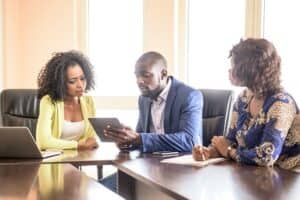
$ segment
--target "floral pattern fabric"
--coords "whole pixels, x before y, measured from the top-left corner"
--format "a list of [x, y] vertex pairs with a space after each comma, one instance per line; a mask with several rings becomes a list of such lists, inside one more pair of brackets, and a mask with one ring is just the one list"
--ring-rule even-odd
[[280, 167], [289, 169], [300, 164], [300, 114], [298, 115], [299, 111], [293, 98], [289, 94], [282, 92], [268, 96], [264, 101], [263, 105], [259, 113], [255, 118], [251, 116], [249, 109], [249, 104], [254, 95], [248, 90], [244, 90], [240, 95], [234, 105], [233, 109], [231, 122], [227, 138], [237, 149], [237, 161], [247, 164], [252, 164], [264, 166], [271, 166], [277, 163]]

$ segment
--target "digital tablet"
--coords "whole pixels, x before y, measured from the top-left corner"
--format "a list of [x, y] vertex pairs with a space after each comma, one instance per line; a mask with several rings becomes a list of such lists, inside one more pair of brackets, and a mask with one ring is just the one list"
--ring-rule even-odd
[[114, 140], [104, 135], [103, 131], [106, 129], [112, 128], [113, 129], [119, 129], [123, 128], [118, 119], [116, 118], [100, 118], [94, 117], [96, 118], [89, 118], [89, 120], [92, 126], [99, 137], [100, 137], [101, 141], [108, 142], [113, 142]]

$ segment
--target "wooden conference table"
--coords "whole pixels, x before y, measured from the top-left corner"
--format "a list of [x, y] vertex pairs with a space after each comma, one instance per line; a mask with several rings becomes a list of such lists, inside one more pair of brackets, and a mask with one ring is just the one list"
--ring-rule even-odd
[[73, 150], [64, 150], [62, 154], [58, 156], [55, 156], [44, 159], [5, 159], [1, 158], [0, 161], [0, 165], [12, 164], [37, 163], [45, 164], [56, 163], [70, 163], [76, 165], [100, 165], [113, 164], [113, 161], [118, 159], [120, 155], [121, 155], [119, 150], [115, 144], [113, 143], [101, 143], [101, 144], [98, 149], [92, 150], [81, 151]]
[[121, 154], [115, 143], [109, 143], [101, 143], [98, 149], [92, 150], [81, 151], [73, 150], [64, 150], [62, 154], [58, 156], [55, 156], [43, 159], [10, 159], [0, 158], [0, 165], [15, 164], [23, 164], [38, 163], [42, 164], [61, 163], [68, 163], [72, 164], [77, 167], [87, 165], [97, 165], [98, 170], [97, 171], [98, 175], [98, 179], [102, 179], [102, 165], [106, 165], [113, 164], [113, 160], [117, 160]]
[[[66, 151], [60, 156], [42, 160], [26, 160], [0, 159], [0, 179], [2, 185], [6, 170], [14, 169], [6, 166], [13, 166], [22, 168], [23, 166], [33, 164], [40, 165], [39, 170], [47, 167], [56, 166], [62, 166], [70, 169], [71, 165], [59, 165], [54, 163], [69, 163], [81, 165], [97, 165], [114, 164], [118, 169], [118, 188], [119, 194], [127, 199], [217, 199], [299, 199], [300, 193], [300, 175], [296, 173], [278, 169], [279, 168], [268, 168], [252, 166], [240, 165], [230, 161], [226, 161], [201, 168], [162, 163], [160, 163], [161, 158], [154, 157], [150, 155], [141, 155], [137, 150], [130, 153], [121, 153], [113, 143], [103, 143], [98, 149], [91, 151]], [[22, 179], [12, 178], [10, 184], [22, 184]], [[0, 194], [1, 195], [5, 194], [1, 188], [2, 187], [9, 191], [8, 187], [0, 185]], [[36, 184], [47, 184], [47, 181], [43, 181]], [[48, 171], [48, 176], [51, 177], [50, 171], [55, 171], [55, 169]], [[83, 194], [88, 195], [89, 190], [86, 190]], [[21, 171], [17, 177], [22, 177]], [[39, 185], [35, 185], [36, 191]], [[76, 187], [76, 183], [71, 186]], [[64, 192], [60, 193], [63, 197]], [[75, 172], [81, 173], [79, 170]]]
[[193, 199], [218, 200], [222, 199], [239, 200], [253, 200], [260, 199], [264, 200], [273, 199], [271, 200], [282, 199], [287, 200], [300, 198], [300, 175], [296, 173], [276, 168], [268, 168], [262, 167], [241, 165], [231, 161], [225, 161], [221, 163], [209, 165], [202, 168], [198, 168], [190, 166], [177, 165], [164, 163], [160, 163], [161, 158], [152, 157], [144, 154], [141, 158], [115, 161], [118, 171], [118, 184], [119, 194], [127, 199]]
[[70, 163], [76, 166], [83, 165], [97, 165], [101, 166], [107, 164], [113, 164], [112, 161], [118, 159], [120, 154], [118, 149], [114, 143], [102, 143], [99, 148], [91, 151], [65, 150], [62, 155], [47, 158], [45, 159], [0, 159], [0, 200], [5, 199], [15, 199], [46, 200], [61, 199], [65, 200], [98, 199], [123, 199], [122, 197], [112, 192], [92, 178], [90, 178], [68, 163]]
[[23, 199], [32, 200], [52, 200], [56, 199], [69, 200], [83, 200], [114, 199], [118, 200], [123, 198], [107, 189], [96, 181], [90, 178], [83, 173], [77, 170], [76, 168], [69, 164], [18, 164], [20, 165], [12, 164], [10, 165], [0, 165], [0, 199], [11, 200], [19, 200]]

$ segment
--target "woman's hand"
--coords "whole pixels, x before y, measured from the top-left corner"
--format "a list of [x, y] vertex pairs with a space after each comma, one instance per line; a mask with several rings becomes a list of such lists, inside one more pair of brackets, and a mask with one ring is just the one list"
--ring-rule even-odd
[[229, 141], [223, 136], [214, 136], [212, 139], [212, 144], [223, 157], [228, 157], [228, 148], [230, 145]]
[[193, 153], [193, 158], [197, 161], [208, 160], [206, 159], [220, 157], [220, 155], [217, 150], [217, 149], [212, 146], [206, 147], [198, 145], [197, 145], [193, 148], [192, 155]]
[[198, 145], [194, 146], [194, 147], [192, 151], [192, 153], [194, 160], [199, 161], [207, 160], [207, 159], [211, 157], [209, 150], [209, 148], [203, 146]]
[[94, 137], [90, 137], [85, 140], [79, 141], [78, 144], [78, 150], [89, 150], [97, 148], [99, 146], [95, 138]]

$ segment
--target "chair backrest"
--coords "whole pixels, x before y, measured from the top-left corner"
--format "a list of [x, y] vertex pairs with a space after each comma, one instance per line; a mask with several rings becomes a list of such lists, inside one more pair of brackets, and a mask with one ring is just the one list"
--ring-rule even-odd
[[204, 102], [203, 111], [203, 145], [206, 146], [210, 144], [213, 136], [218, 135], [226, 135], [229, 123], [233, 98], [234, 94], [232, 90], [227, 90], [205, 89], [200, 89], [203, 95]]
[[28, 127], [35, 138], [36, 126], [39, 110], [39, 100], [37, 96], [37, 89], [6, 89], [1, 92], [0, 104], [1, 102], [1, 110], [2, 126], [24, 126]]

